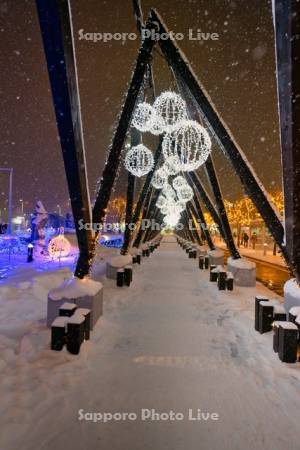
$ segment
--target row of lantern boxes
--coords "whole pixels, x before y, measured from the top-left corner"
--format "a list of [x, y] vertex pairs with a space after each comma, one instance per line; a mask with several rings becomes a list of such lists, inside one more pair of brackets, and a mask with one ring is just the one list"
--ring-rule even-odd
[[73, 354], [79, 354], [81, 345], [85, 340], [90, 340], [91, 318], [91, 310], [86, 308], [78, 308], [76, 304], [65, 302], [59, 309], [59, 315], [53, 322], [51, 326], [51, 349], [57, 351], [61, 351], [65, 345], [68, 351]]
[[[199, 268], [202, 270], [210, 268], [210, 282], [217, 282], [218, 288], [220, 290], [233, 290], [234, 278], [233, 274], [231, 272], [227, 272], [223, 266], [219, 265], [209, 265], [209, 257], [204, 255], [200, 255], [198, 260], [199, 262]], [[197, 249], [194, 247], [188, 246], [188, 244], [178, 241], [179, 245], [185, 250], [189, 258], [197, 258]]]
[[299, 360], [298, 356], [300, 347], [300, 307], [292, 307], [287, 315], [283, 306], [276, 300], [269, 300], [268, 298], [260, 296], [255, 296], [255, 330], [262, 334], [273, 330], [273, 348], [274, 352], [278, 353], [279, 359], [283, 362], [290, 363], [294, 363]]
[[[133, 279], [133, 269], [131, 265], [128, 265], [123, 268], [121, 268], [117, 270], [116, 279], [116, 283], [117, 287], [130, 286], [131, 283]], [[147, 248], [142, 248], [144, 249], [138, 251], [137, 254], [132, 257], [132, 260], [133, 264], [141, 264], [141, 257], [149, 257], [152, 252], [160, 245], [160, 241], [156, 243], [149, 244], [148, 243]]]

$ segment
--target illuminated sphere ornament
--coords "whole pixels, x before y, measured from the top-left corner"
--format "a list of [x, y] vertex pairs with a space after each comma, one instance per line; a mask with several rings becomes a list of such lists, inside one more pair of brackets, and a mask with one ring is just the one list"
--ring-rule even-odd
[[185, 185], [187, 186], [184, 186], [179, 189], [178, 188], [177, 194], [180, 201], [188, 202], [188, 201], [192, 200], [194, 194], [192, 189], [189, 185]]
[[164, 171], [169, 175], [176, 175], [180, 170], [180, 163], [179, 159], [175, 156], [171, 156], [167, 158], [166, 158], [163, 166], [162, 166]]
[[69, 241], [63, 236], [65, 235], [58, 235], [50, 240], [48, 246], [48, 252], [50, 256], [54, 259], [56, 258], [58, 259], [62, 257], [65, 257], [69, 255], [71, 249], [71, 245]]
[[159, 208], [161, 208], [166, 205], [167, 200], [165, 196], [164, 195], [160, 195], [157, 200], [156, 205]]
[[149, 131], [153, 123], [154, 111], [153, 107], [149, 104], [145, 102], [143, 102], [138, 104], [134, 112], [132, 122], [132, 126], [133, 126], [142, 132], [144, 132]]
[[167, 181], [167, 175], [163, 168], [160, 168], [154, 172], [151, 182], [154, 188], [159, 189], [163, 188], [163, 187]]
[[151, 124], [149, 130], [152, 134], [157, 135], [163, 134], [165, 130], [164, 127], [164, 123], [162, 119], [156, 115], [154, 108], [153, 110], [153, 114]]
[[172, 184], [173, 188], [176, 190], [177, 190], [182, 187], [187, 185], [187, 183], [184, 177], [180, 175], [179, 175], [173, 179]]
[[132, 147], [126, 154], [124, 164], [126, 169], [136, 177], [140, 177], [146, 174], [152, 170], [154, 163], [153, 155], [151, 151], [146, 147], [142, 144]]
[[166, 91], [161, 94], [155, 101], [153, 107], [155, 111], [157, 116], [162, 120], [163, 125], [166, 132], [172, 132], [178, 125], [181, 121], [187, 118], [186, 105], [184, 100], [176, 92]]
[[168, 200], [170, 199], [175, 200], [176, 196], [176, 194], [171, 185], [167, 184], [166, 183], [162, 189], [162, 193]]
[[164, 156], [167, 159], [173, 156], [179, 159], [179, 170], [186, 171], [191, 171], [196, 169], [204, 163], [210, 154], [211, 148], [211, 141], [208, 133], [204, 127], [202, 127], [197, 121], [186, 120], [179, 125], [172, 135], [166, 135], [163, 140], [162, 148]]

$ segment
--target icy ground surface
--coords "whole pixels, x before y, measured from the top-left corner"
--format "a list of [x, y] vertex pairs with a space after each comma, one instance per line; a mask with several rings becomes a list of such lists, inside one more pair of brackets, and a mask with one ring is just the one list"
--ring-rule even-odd
[[[255, 292], [272, 294], [259, 284], [256, 288], [236, 288], [234, 292], [218, 293], [216, 285], [208, 282], [208, 271], [199, 271], [195, 260], [191, 259], [174, 243], [165, 243], [149, 258], [144, 258], [141, 266], [135, 270], [133, 285], [129, 288], [116, 288], [113, 281], [104, 279], [105, 291], [104, 313], [92, 335], [91, 341], [84, 343], [80, 355], [75, 357], [65, 352], [53, 352], [49, 350], [50, 331], [45, 327], [46, 299], [48, 290], [59, 285], [68, 274], [68, 270], [37, 274], [24, 282], [24, 277], [15, 277], [0, 287], [0, 408], [1, 414], [0, 448], [4, 450], [20, 449], [25, 450], [101, 449], [122, 450], [251, 450], [298, 450], [300, 441], [300, 365], [282, 364], [272, 350], [272, 334], [260, 335], [253, 330], [253, 301]], [[186, 414], [189, 408], [219, 413], [219, 421], [199, 421], [155, 422], [145, 421], [98, 423], [78, 421], [78, 410], [99, 412], [131, 411], [139, 413], [142, 408], [154, 408], [159, 411], [174, 410]]]

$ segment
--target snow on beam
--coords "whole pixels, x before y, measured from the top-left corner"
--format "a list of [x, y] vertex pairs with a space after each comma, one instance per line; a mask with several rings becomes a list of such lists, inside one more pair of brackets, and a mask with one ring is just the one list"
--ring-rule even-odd
[[59, 0], [51, 2], [46, 2], [38, 0], [36, 2], [47, 65], [60, 141], [64, 163], [66, 176], [78, 243], [80, 268], [75, 275], [81, 278], [88, 272], [89, 267], [88, 262], [92, 249], [93, 236], [91, 232], [79, 226], [80, 223], [91, 223], [91, 217], [90, 202], [86, 169], [85, 152], [81, 116], [81, 111], [73, 33], [70, 7], [68, 2], [64, 0]]

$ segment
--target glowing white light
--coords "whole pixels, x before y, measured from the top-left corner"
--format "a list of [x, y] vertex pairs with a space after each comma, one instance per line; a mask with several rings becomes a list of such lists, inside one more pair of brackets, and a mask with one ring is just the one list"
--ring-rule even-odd
[[167, 200], [165, 196], [161, 194], [158, 198], [156, 204], [157, 207], [160, 208], [161, 208], [166, 205]]
[[165, 131], [164, 127], [164, 123], [162, 119], [156, 115], [155, 111], [153, 108], [154, 113], [153, 113], [151, 125], [149, 129], [150, 132], [155, 135], [159, 135], [161, 134]]
[[179, 125], [174, 132], [174, 133], [166, 135], [163, 140], [162, 147], [164, 157], [167, 159], [173, 156], [178, 159], [178, 169], [184, 171], [191, 171], [196, 169], [204, 163], [210, 154], [211, 148], [211, 141], [208, 132], [200, 124], [195, 121], [186, 120]]
[[134, 112], [132, 122], [132, 126], [143, 132], [149, 131], [153, 123], [153, 121], [155, 113], [153, 107], [149, 104], [145, 102], [143, 102], [138, 104]]
[[168, 132], [172, 132], [181, 121], [187, 118], [186, 105], [183, 99], [179, 95], [174, 92], [166, 91], [161, 94], [155, 101], [153, 107], [155, 111], [157, 116], [161, 119], [163, 124], [164, 130]]
[[65, 257], [69, 255], [71, 249], [71, 245], [69, 241], [63, 236], [65, 235], [58, 235], [50, 240], [48, 246], [48, 251], [49, 255], [53, 258], [58, 258]]
[[164, 163], [162, 167], [163, 167], [164, 171], [169, 175], [176, 175], [180, 170], [180, 163], [179, 159], [175, 156], [171, 156], [167, 158], [166, 158]]
[[178, 223], [180, 219], [180, 215], [175, 213], [170, 213], [165, 216], [163, 220], [166, 226], [171, 227], [169, 228], [174, 228]]
[[152, 170], [154, 162], [153, 156], [151, 151], [146, 147], [142, 144], [140, 144], [131, 148], [126, 155], [124, 163], [126, 169], [130, 172], [135, 176], [140, 177], [146, 174]]
[[158, 168], [154, 173], [152, 178], [151, 183], [156, 189], [160, 189], [164, 186], [167, 181], [167, 175], [163, 168]]
[[182, 187], [177, 191], [178, 199], [181, 201], [187, 202], [191, 200], [192, 200], [194, 194], [192, 188], [188, 185]]
[[171, 185], [167, 184], [166, 183], [162, 189], [162, 194], [166, 196], [167, 198], [175, 200], [176, 196], [176, 194]]
[[187, 183], [184, 177], [180, 175], [179, 175], [173, 179], [172, 184], [173, 188], [176, 190], [177, 190], [182, 187], [187, 185]]

